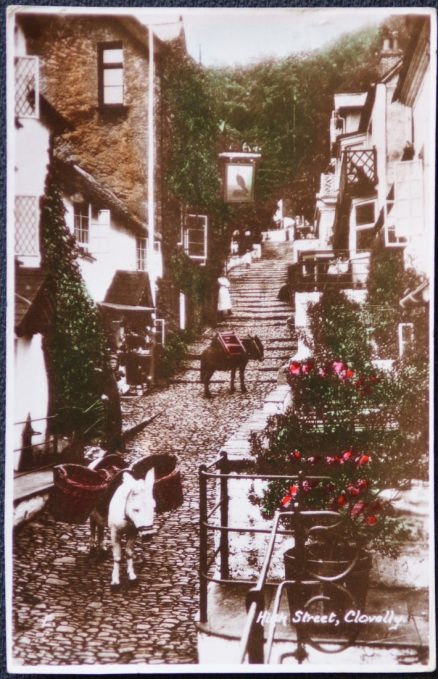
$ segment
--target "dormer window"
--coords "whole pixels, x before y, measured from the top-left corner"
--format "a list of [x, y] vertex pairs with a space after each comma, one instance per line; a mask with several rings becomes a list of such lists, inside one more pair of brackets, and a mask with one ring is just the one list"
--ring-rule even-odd
[[124, 58], [122, 42], [111, 42], [109, 43], [103, 43], [98, 46], [98, 70], [99, 106], [104, 107], [124, 106]]

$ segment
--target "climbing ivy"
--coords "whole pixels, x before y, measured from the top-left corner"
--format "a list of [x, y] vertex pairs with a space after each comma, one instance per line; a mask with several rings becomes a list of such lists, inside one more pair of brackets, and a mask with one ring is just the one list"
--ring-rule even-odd
[[170, 128], [165, 171], [165, 178], [169, 191], [184, 205], [206, 209], [214, 207], [217, 202], [220, 187], [219, 183], [217, 150], [218, 124], [207, 73], [197, 64], [185, 54], [182, 46], [178, 42], [171, 45], [163, 67], [162, 78], [162, 102]]
[[[161, 82], [161, 119], [165, 121], [162, 148], [164, 210], [168, 218], [163, 235], [163, 252], [165, 271], [171, 285], [175, 285], [188, 296], [195, 318], [203, 317], [214, 300], [214, 283], [228, 252], [230, 231], [229, 208], [222, 202], [220, 179], [220, 171], [218, 154], [220, 150], [219, 123], [209, 73], [187, 56], [182, 46], [177, 41], [168, 45], [168, 54], [162, 65]], [[179, 247], [182, 210], [208, 215], [209, 230], [208, 234], [209, 249], [206, 267], [191, 261]]]
[[59, 186], [58, 171], [53, 157], [53, 145], [50, 150], [50, 159], [45, 186], [45, 193], [41, 201], [41, 220], [40, 227], [42, 250], [42, 265], [51, 282], [54, 309], [51, 329], [45, 337], [45, 350], [51, 396], [51, 411], [57, 414], [55, 428], [58, 433], [75, 434], [81, 437], [88, 438], [102, 431], [105, 419], [101, 396], [105, 389], [109, 374], [107, 341], [96, 308], [87, 292], [81, 275], [77, 258], [79, 253], [76, 241], [66, 225], [65, 210]]

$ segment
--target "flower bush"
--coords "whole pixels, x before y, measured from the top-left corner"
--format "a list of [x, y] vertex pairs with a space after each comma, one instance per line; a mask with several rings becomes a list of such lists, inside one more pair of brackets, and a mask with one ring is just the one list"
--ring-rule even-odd
[[[427, 477], [427, 428], [417, 414], [422, 405], [414, 402], [422, 392], [421, 383], [424, 373], [413, 375], [414, 367], [399, 364], [390, 373], [379, 370], [373, 365], [372, 352], [360, 307], [346, 298], [341, 292], [327, 292], [309, 310], [312, 359], [290, 362], [287, 375], [292, 392], [293, 409], [286, 413], [270, 417], [265, 429], [252, 435], [252, 451], [256, 458], [257, 471], [263, 474], [285, 475], [286, 479], [270, 481], [259, 501], [263, 515], [269, 519], [277, 509], [292, 507], [293, 500], [299, 501], [301, 508], [329, 509], [338, 511], [344, 519], [348, 537], [355, 541], [357, 537], [373, 549], [389, 556], [397, 556], [402, 541], [408, 537], [409, 531], [390, 503], [382, 499], [383, 489], [409, 489], [412, 479]], [[325, 481], [313, 477], [327, 477]]]
[[354, 543], [357, 539], [362, 546], [366, 546], [392, 557], [398, 556], [400, 542], [410, 536], [410, 531], [396, 514], [391, 502], [381, 497], [374, 476], [374, 456], [350, 447], [338, 454], [330, 455], [304, 455], [296, 448], [287, 453], [282, 472], [291, 474], [290, 479], [271, 482], [261, 501], [262, 515], [266, 518], [272, 518], [276, 510], [292, 510], [295, 501], [304, 509], [327, 510], [337, 511], [343, 519], [343, 531], [347, 539]]

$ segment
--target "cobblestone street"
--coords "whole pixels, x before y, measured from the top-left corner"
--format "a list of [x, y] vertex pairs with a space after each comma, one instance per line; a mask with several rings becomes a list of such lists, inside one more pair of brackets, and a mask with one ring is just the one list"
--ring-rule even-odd
[[209, 331], [192, 347], [190, 359], [168, 388], [145, 395], [141, 403], [147, 417], [158, 413], [157, 417], [127, 445], [127, 460], [132, 461], [150, 453], [173, 453], [177, 455], [183, 476], [185, 503], [177, 511], [157, 517], [158, 535], [149, 543], [136, 542], [134, 561], [139, 581], [135, 588], [128, 588], [125, 581], [120, 592], [110, 592], [111, 558], [97, 564], [88, 559], [88, 527], [57, 523], [45, 512], [19, 529], [15, 535], [14, 596], [15, 651], [17, 664], [36, 665], [197, 663], [195, 621], [198, 605], [198, 464], [214, 459], [225, 442], [262, 402], [275, 384], [277, 370], [293, 351], [293, 344], [286, 328], [288, 306], [277, 301], [278, 290], [286, 280], [286, 257], [289, 251], [288, 244], [266, 247], [266, 256], [247, 270], [240, 269], [230, 275], [234, 305], [232, 323], [225, 324], [243, 335], [247, 330], [259, 334], [265, 346], [265, 363], [250, 362], [246, 372], [247, 393], [242, 395], [238, 384], [234, 394], [229, 394], [229, 373], [216, 373], [212, 381], [213, 399], [204, 399], [199, 381], [199, 351], [208, 344]]

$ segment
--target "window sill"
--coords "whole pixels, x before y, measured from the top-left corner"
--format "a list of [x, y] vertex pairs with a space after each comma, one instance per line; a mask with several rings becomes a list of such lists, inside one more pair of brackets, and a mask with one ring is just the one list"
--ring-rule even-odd
[[100, 104], [98, 108], [98, 112], [105, 117], [112, 117], [123, 116], [127, 114], [130, 107], [124, 104]]

